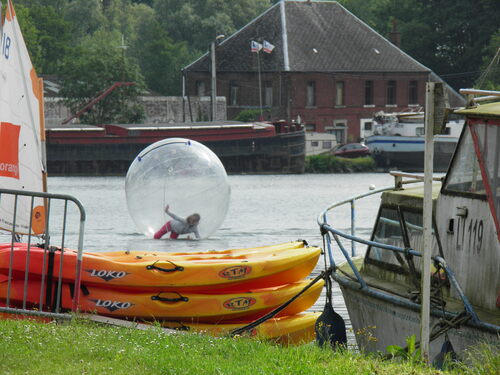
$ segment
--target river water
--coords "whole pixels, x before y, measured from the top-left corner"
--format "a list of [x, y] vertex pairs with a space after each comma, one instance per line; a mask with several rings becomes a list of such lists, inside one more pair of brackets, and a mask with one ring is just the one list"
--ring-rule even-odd
[[[194, 251], [252, 247], [274, 244], [303, 239], [311, 245], [323, 246], [317, 220], [318, 216], [329, 204], [366, 192], [371, 184], [379, 188], [393, 184], [393, 178], [385, 173], [362, 173], [356, 174], [251, 175], [230, 175], [231, 199], [227, 216], [221, 227], [210, 238], [197, 241], [189, 240], [156, 240], [147, 238], [137, 230], [128, 212], [125, 194], [125, 177], [48, 177], [48, 192], [75, 196], [83, 205], [86, 213], [84, 251], [142, 250], [147, 251]], [[380, 200], [379, 195], [360, 200], [356, 205], [357, 235], [368, 238], [375, 220]], [[78, 218], [77, 211], [70, 205], [65, 246], [77, 248]], [[329, 222], [336, 228], [348, 232], [350, 228], [350, 205], [330, 216]], [[349, 326], [349, 318], [338, 286], [334, 286], [334, 307], [344, 318]], [[50, 229], [52, 239], [57, 236], [62, 209], [54, 204], [51, 208], [51, 227], [55, 222], [55, 228]], [[324, 304], [324, 294], [311, 310], [321, 311]], [[334, 249], [334, 259], [339, 262], [343, 257], [338, 249]], [[325, 267], [321, 258], [313, 276]], [[354, 338], [351, 332], [349, 338], [352, 344]], [[55, 245], [60, 245], [56, 240], [50, 242]], [[357, 252], [363, 252], [364, 248], [359, 248]], [[0, 238], [4, 242], [10, 239]]]
[[[147, 238], [137, 230], [128, 212], [125, 194], [125, 179], [121, 177], [48, 177], [48, 189], [50, 193], [68, 194], [78, 198], [85, 208], [86, 214], [84, 249], [90, 251], [137, 250], [174, 251], [223, 249], [259, 246], [304, 239], [310, 244], [320, 245], [322, 241], [316, 220], [321, 211], [332, 203], [367, 191], [371, 183], [378, 188], [394, 183], [392, 177], [384, 173], [363, 173], [359, 174], [313, 174], [291, 175], [229, 175], [229, 182], [231, 186], [231, 199], [228, 213], [221, 227], [209, 238], [197, 241], [183, 240], [156, 240]], [[367, 234], [373, 225], [379, 204], [379, 197], [370, 197], [356, 205], [358, 234]], [[350, 212], [347, 206], [345, 210], [340, 210], [334, 219], [335, 227], [346, 230], [350, 229]], [[69, 224], [69, 234], [74, 234], [77, 227]], [[52, 208], [52, 214], [56, 216], [62, 211]], [[77, 246], [70, 242], [68, 246]]]

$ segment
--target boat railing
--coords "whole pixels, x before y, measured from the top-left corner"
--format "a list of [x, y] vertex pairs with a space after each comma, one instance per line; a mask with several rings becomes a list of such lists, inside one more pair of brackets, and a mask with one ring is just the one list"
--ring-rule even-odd
[[[2, 303], [0, 303], [0, 313], [18, 314], [54, 318], [69, 318], [68, 314], [61, 313], [62, 308], [61, 304], [62, 282], [64, 255], [68, 231], [68, 210], [75, 207], [79, 213], [79, 218], [77, 244], [77, 257], [75, 273], [74, 292], [72, 299], [72, 311], [77, 311], [80, 294], [82, 263], [84, 231], [86, 216], [84, 208], [79, 200], [69, 195], [6, 189], [0, 189], [0, 202], [8, 197], [13, 199], [13, 213], [11, 218], [10, 239], [10, 254], [7, 272], [6, 290], [2, 287]], [[30, 218], [25, 241], [26, 247], [26, 254], [24, 274], [22, 277], [24, 282], [23, 287], [22, 301], [16, 300], [16, 304], [12, 305], [12, 283], [15, 277], [19, 277], [19, 272], [14, 272], [14, 254], [16, 246], [22, 241], [21, 236], [16, 233], [16, 224], [18, 217], [18, 202], [23, 199], [30, 203], [32, 213], [34, 208], [35, 199], [43, 200], [45, 214], [43, 232], [39, 235], [33, 234], [33, 217]], [[38, 304], [28, 300], [29, 277], [36, 278], [29, 275], [30, 267], [30, 249], [37, 246], [43, 250], [43, 258], [39, 280], [41, 285]], [[57, 236], [51, 236], [51, 222], [50, 218], [51, 208], [57, 204], [63, 209], [61, 227], [57, 229]], [[60, 251], [59, 271], [53, 270], [50, 264], [50, 252]], [[48, 303], [47, 294], [51, 293], [54, 284], [54, 299]], [[55, 285], [52, 277], [53, 273], [59, 274]], [[8, 251], [8, 243], [4, 248]], [[57, 237], [57, 244], [53, 243]], [[43, 243], [36, 244], [37, 240]], [[1, 266], [5, 270], [5, 265]]]
[[[328, 213], [334, 209], [349, 204], [350, 206], [350, 223], [351, 221], [350, 230], [350, 234], [355, 237], [356, 233], [356, 201], [360, 200], [367, 197], [387, 191], [396, 189], [399, 190], [403, 188], [403, 185], [418, 183], [424, 181], [424, 176], [419, 174], [407, 173], [396, 171], [389, 172], [394, 178], [394, 185], [389, 186], [377, 189], [374, 188], [369, 191], [334, 203], [330, 205], [321, 212], [317, 219], [318, 224], [321, 228], [323, 224], [328, 223]], [[352, 240], [351, 243], [351, 252], [352, 256], [356, 256], [356, 241]], [[442, 181], [442, 177], [433, 177], [433, 181]], [[334, 264], [332, 256], [331, 258], [332, 265]]]
[[[363, 278], [352, 258], [356, 256], [355, 245], [356, 243], [379, 248], [385, 250], [418, 257], [422, 257], [422, 253], [411, 248], [403, 248], [396, 246], [365, 239], [356, 236], [355, 229], [355, 202], [360, 199], [389, 190], [399, 189], [405, 184], [419, 182], [423, 182], [423, 176], [397, 172], [390, 172], [395, 178], [395, 185], [377, 189], [349, 198], [343, 200], [330, 205], [319, 215], [317, 220], [325, 239], [327, 253], [331, 264], [335, 270], [336, 266], [332, 249], [332, 237], [349, 265], [357, 282], [362, 290], [368, 290], [375, 294], [377, 293]], [[446, 262], [442, 257], [434, 256], [432, 259], [435, 265], [441, 267], [446, 274], [449, 281], [457, 293], [471, 319], [474, 324], [480, 324], [494, 330], [499, 329], [496, 326], [486, 323], [480, 321], [474, 309], [462, 289], [451, 268], [449, 268]], [[334, 228], [329, 224], [327, 214], [333, 209], [347, 204], [351, 204], [351, 233], [349, 234]], [[346, 248], [339, 237], [346, 239], [351, 242], [351, 255]], [[434, 180], [442, 181], [442, 177], [435, 177]], [[402, 181], [403, 176], [411, 179]]]

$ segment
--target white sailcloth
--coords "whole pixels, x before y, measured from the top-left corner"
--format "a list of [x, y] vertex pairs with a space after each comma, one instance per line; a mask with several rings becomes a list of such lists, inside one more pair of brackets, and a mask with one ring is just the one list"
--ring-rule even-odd
[[[44, 142], [43, 115], [43, 86], [32, 65], [18, 22], [12, 2], [8, 0], [5, 13], [5, 19], [1, 35], [0, 52], [0, 188], [18, 190], [40, 192], [44, 191], [44, 168], [43, 161], [44, 153], [42, 141]], [[22, 234], [28, 234], [31, 225], [31, 234], [40, 234], [44, 231], [45, 213], [43, 199], [37, 198], [33, 200], [29, 197], [15, 196], [3, 193], [0, 197], [0, 228]]]

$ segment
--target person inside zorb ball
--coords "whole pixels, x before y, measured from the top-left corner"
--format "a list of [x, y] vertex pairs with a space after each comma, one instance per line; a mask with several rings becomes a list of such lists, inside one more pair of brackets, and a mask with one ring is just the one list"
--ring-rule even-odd
[[125, 187], [128, 210], [138, 229], [148, 237], [157, 238], [206, 238], [215, 232], [223, 222], [229, 206], [230, 188], [226, 172], [220, 160], [210, 149], [198, 142], [181, 138], [169, 138], [150, 145], [135, 158], [127, 173]]

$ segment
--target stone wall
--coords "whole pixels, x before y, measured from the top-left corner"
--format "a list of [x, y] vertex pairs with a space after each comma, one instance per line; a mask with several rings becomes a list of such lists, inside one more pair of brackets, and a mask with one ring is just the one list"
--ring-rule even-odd
[[[211, 121], [211, 102], [210, 97], [190, 97], [189, 101], [185, 98], [183, 111], [183, 101], [182, 97], [150, 96], [144, 96], [139, 98], [140, 103], [144, 105], [145, 116], [144, 123], [157, 123], [155, 124], [207, 121]], [[62, 102], [61, 98], [50, 97], [45, 99], [45, 120], [47, 125], [57, 125], [69, 117], [71, 114], [69, 110]], [[226, 97], [217, 97], [217, 111], [215, 120], [219, 121], [223, 121], [227, 119], [226, 112]]]

